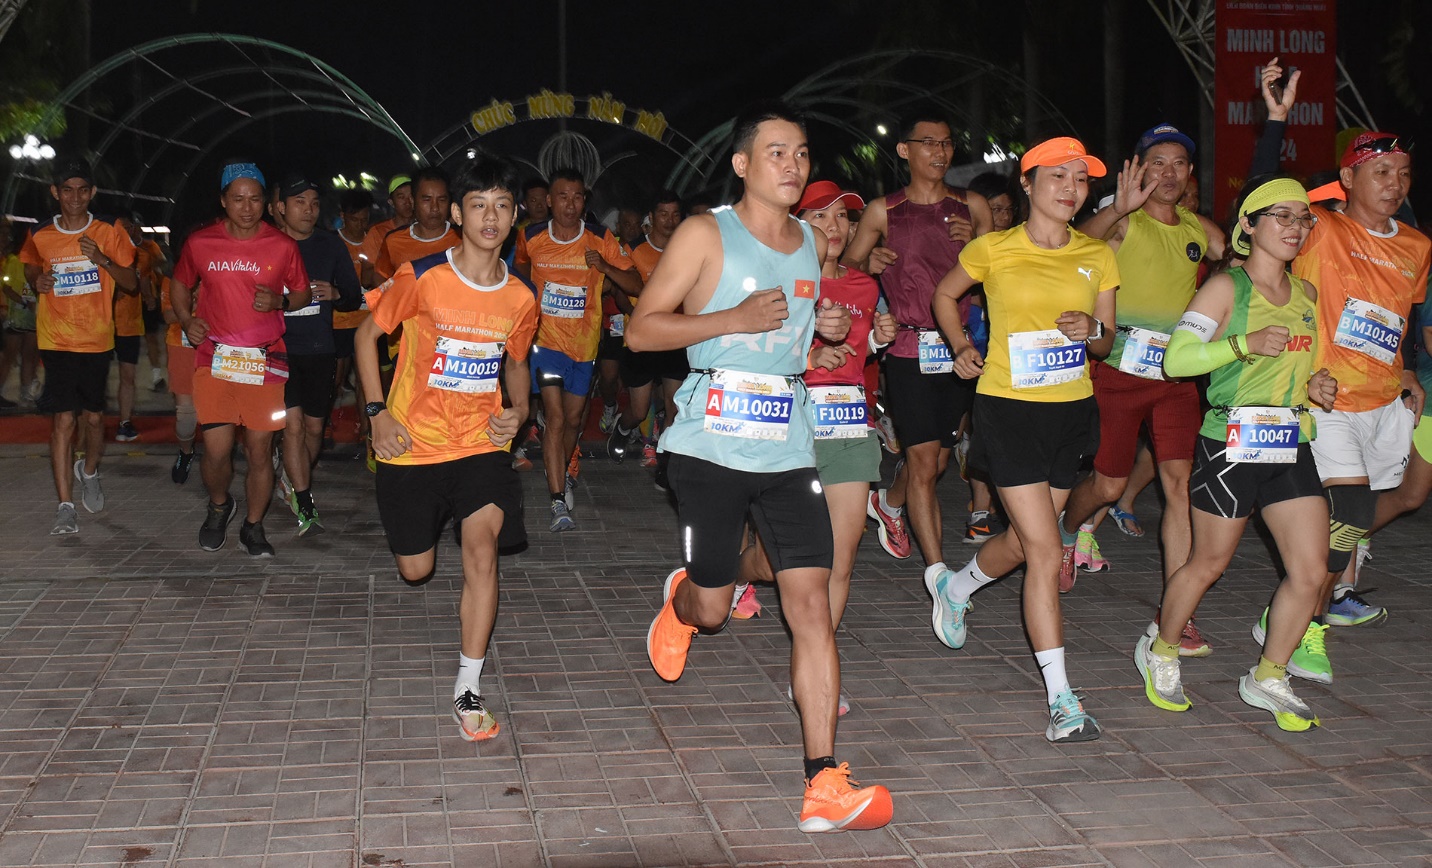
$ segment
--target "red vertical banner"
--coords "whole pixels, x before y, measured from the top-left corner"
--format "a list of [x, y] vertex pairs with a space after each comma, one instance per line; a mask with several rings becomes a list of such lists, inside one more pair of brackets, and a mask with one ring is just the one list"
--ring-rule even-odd
[[1300, 178], [1336, 166], [1336, 0], [1218, 0], [1215, 43], [1215, 218], [1224, 219], [1245, 179], [1257, 140], [1267, 116], [1260, 90], [1261, 69], [1275, 57], [1286, 71], [1301, 70], [1296, 103], [1289, 116], [1282, 149], [1281, 171]]

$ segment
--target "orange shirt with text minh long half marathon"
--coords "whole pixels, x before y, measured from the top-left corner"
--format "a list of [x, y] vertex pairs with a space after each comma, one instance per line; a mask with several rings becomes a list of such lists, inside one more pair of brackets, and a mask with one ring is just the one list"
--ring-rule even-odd
[[620, 270], [632, 269], [631, 259], [615, 234], [603, 227], [583, 223], [580, 233], [568, 242], [555, 239], [549, 221], [529, 226], [519, 233], [514, 258], [518, 271], [526, 271], [538, 297], [541, 313], [536, 345], [561, 352], [579, 363], [595, 359], [600, 338], [602, 313], [601, 290], [605, 274], [586, 265], [586, 250], [596, 250], [606, 262]]
[[114, 348], [114, 299], [117, 286], [108, 270], [91, 261], [81, 252], [80, 239], [87, 234], [116, 265], [128, 267], [134, 264], [136, 253], [134, 245], [126, 232], [91, 215], [86, 226], [74, 232], [60, 229], [56, 220], [38, 229], [27, 239], [20, 252], [22, 263], [55, 273], [56, 283], [53, 292], [38, 294], [37, 317], [38, 349], [91, 353], [107, 352]]

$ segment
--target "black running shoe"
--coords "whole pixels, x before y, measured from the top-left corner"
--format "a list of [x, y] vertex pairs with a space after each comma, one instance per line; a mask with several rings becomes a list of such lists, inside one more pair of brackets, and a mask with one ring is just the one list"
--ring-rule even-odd
[[235, 502], [231, 496], [222, 506], [209, 502], [205, 520], [199, 532], [199, 544], [203, 550], [211, 552], [218, 551], [225, 545], [227, 528], [235, 512]]
[[240, 531], [239, 536], [240, 544], [251, 557], [273, 557], [275, 553], [273, 546], [267, 541], [263, 525], [259, 523], [251, 525], [245, 522]]
[[182, 485], [186, 482], [189, 476], [191, 465], [194, 459], [195, 454], [193, 451], [186, 453], [180, 450], [171, 469], [171, 478], [174, 483]]

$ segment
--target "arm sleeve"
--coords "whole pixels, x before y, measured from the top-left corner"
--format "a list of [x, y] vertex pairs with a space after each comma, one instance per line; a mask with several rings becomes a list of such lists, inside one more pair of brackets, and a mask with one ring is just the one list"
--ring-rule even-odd
[[1238, 360], [1232, 347], [1226, 339], [1204, 343], [1194, 333], [1184, 330], [1177, 330], [1171, 337], [1164, 356], [1164, 370], [1169, 377], [1189, 377], [1202, 375]]
[[1249, 170], [1249, 177], [1279, 172], [1281, 163], [1281, 150], [1286, 123], [1281, 121], [1271, 121], [1266, 122], [1261, 136], [1256, 144]]

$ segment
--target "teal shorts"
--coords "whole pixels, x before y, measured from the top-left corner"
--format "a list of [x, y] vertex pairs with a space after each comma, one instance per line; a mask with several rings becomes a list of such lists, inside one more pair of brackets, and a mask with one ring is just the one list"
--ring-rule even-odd
[[814, 444], [818, 475], [823, 487], [852, 482], [876, 483], [881, 480], [880, 466], [882, 456], [878, 438], [872, 429], [864, 438], [832, 439], [817, 439]]

